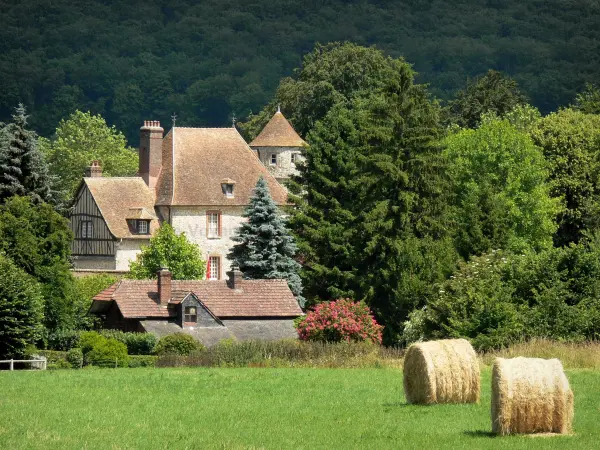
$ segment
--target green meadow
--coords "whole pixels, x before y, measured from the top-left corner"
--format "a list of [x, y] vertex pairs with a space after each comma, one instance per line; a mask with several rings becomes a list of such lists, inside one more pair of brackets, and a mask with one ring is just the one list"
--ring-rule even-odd
[[490, 434], [490, 369], [483, 369], [482, 398], [480, 405], [447, 405], [423, 407], [406, 404], [402, 386], [402, 372], [396, 369], [260, 369], [177, 368], [173, 369], [104, 369], [33, 372], [0, 372], [0, 449], [144, 449], [148, 448], [171, 449], [254, 449], [377, 448], [454, 449], [458, 448], [497, 449], [598, 448], [600, 440], [600, 372], [581, 369], [567, 371], [576, 400], [574, 435], [562, 437], [495, 437]]

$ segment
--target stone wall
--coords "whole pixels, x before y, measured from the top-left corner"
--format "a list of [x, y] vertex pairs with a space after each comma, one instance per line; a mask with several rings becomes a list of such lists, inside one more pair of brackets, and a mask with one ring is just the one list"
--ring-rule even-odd
[[91, 256], [72, 256], [73, 266], [75, 270], [87, 270], [108, 271], [112, 271], [116, 270], [116, 261], [115, 257]]
[[124, 239], [116, 243], [116, 270], [123, 271], [129, 271], [129, 265], [130, 261], [134, 261], [139, 253], [141, 252], [141, 245], [149, 245], [149, 239]]
[[[232, 207], [227, 206], [215, 207], [173, 207], [172, 212], [172, 225], [177, 233], [185, 232], [189, 240], [199, 245], [201, 250], [203, 259], [207, 261], [209, 256], [221, 256], [221, 279], [227, 279], [225, 272], [230, 271], [231, 263], [226, 257], [231, 248], [235, 244], [231, 239], [235, 234], [241, 223], [245, 220], [242, 216], [244, 210], [244, 206], [236, 206]], [[207, 211], [221, 211], [221, 237], [217, 238], [208, 238], [207, 233], [207, 220], [206, 215]]]
[[[292, 164], [292, 154], [296, 154], [299, 161], [303, 160], [302, 148], [298, 147], [253, 147], [254, 150], [258, 152], [258, 157], [263, 164], [278, 181], [282, 181], [290, 178], [290, 176], [298, 173], [294, 162]], [[274, 166], [271, 162], [271, 158], [273, 154], [277, 154], [277, 162]]]

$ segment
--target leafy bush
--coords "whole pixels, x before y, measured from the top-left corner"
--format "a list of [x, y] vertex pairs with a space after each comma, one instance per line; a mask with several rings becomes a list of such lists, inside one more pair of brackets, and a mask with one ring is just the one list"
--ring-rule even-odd
[[48, 334], [47, 339], [47, 347], [52, 350], [67, 351], [78, 346], [79, 344], [79, 339], [80, 331], [71, 329], [59, 329], [61, 330], [56, 330]]
[[100, 340], [96, 341], [90, 351], [86, 354], [88, 364], [104, 367], [127, 367], [128, 363], [127, 347], [123, 343], [111, 338], [105, 338], [101, 336]]
[[72, 348], [67, 352], [66, 359], [70, 364], [72, 368], [77, 369], [81, 368], [83, 365], [83, 353], [81, 349], [79, 348]]
[[79, 347], [81, 348], [84, 355], [90, 352], [93, 348], [95, 346], [103, 340], [106, 339], [97, 332], [93, 331], [89, 331], [87, 332], [81, 332], [79, 339]]
[[364, 303], [354, 302], [348, 299], [341, 299], [336, 301], [322, 303], [315, 306], [297, 326], [299, 338], [303, 340], [309, 340], [330, 342], [351, 341], [369, 341], [381, 344], [383, 327], [376, 322], [369, 309]]
[[129, 355], [129, 363], [128, 367], [132, 368], [143, 367], [155, 367], [158, 357], [151, 355]]
[[181, 355], [188, 355], [193, 352], [203, 350], [205, 347], [190, 335], [183, 333], [173, 333], [175, 334], [168, 335], [161, 338], [155, 348], [155, 353], [158, 355], [172, 354]]
[[152, 354], [158, 340], [155, 335], [148, 333], [126, 332], [118, 330], [104, 330], [100, 332], [102, 336], [109, 338], [113, 338], [125, 344], [127, 347], [129, 355], [150, 355]]
[[409, 342], [423, 338], [465, 337], [472, 340], [474, 346], [480, 350], [490, 350], [505, 347], [516, 342], [529, 339], [542, 338], [574, 342], [599, 339], [600, 331], [600, 240], [596, 239], [586, 243], [563, 248], [556, 248], [541, 252], [518, 255], [497, 251], [473, 258], [467, 263], [462, 264], [457, 272], [441, 286], [437, 297], [428, 303], [424, 309], [412, 312], [405, 326], [404, 339]]

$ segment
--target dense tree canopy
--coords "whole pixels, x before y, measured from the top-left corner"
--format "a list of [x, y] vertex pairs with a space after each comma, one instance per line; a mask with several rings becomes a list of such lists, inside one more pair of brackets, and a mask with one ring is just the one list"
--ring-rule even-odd
[[562, 200], [564, 207], [558, 218], [559, 227], [554, 240], [556, 245], [560, 246], [579, 242], [581, 238], [600, 227], [600, 116], [588, 114], [570, 109], [565, 109], [549, 115], [536, 122], [531, 132], [534, 142], [542, 148], [550, 171], [551, 194]]
[[67, 220], [53, 210], [51, 206], [45, 203], [35, 204], [27, 197], [11, 197], [0, 208], [0, 251], [10, 258], [18, 267], [34, 277], [40, 284], [45, 303], [45, 311], [44, 324], [50, 332], [61, 329], [71, 329], [89, 324], [85, 316], [87, 312], [81, 305], [82, 300], [70, 270], [70, 245], [72, 237]]
[[[414, 73], [409, 65], [401, 59], [386, 58], [378, 50], [358, 48], [348, 44], [317, 48], [297, 78], [310, 80], [313, 67], [325, 67], [331, 59], [345, 59], [359, 67], [358, 53], [366, 56], [362, 59], [373, 63], [361, 83], [349, 83], [344, 96], [334, 95], [334, 102], [308, 134], [307, 158], [299, 180], [303, 195], [296, 198], [298, 208], [293, 212], [291, 224], [297, 235], [304, 266], [305, 287], [310, 298], [323, 300], [346, 296], [367, 301], [380, 323], [384, 324], [387, 343], [393, 341], [407, 312], [423, 302], [435, 281], [441, 281], [453, 267], [456, 255], [449, 237], [445, 214], [447, 189], [440, 149], [436, 143], [442, 132], [437, 105], [429, 100], [423, 86], [413, 84]], [[331, 85], [347, 80], [343, 70]]]
[[12, 117], [12, 122], [5, 125], [0, 124], [0, 203], [15, 195], [22, 196], [29, 196], [36, 202], [44, 202], [57, 203], [57, 194], [54, 189], [54, 181], [49, 174], [48, 167], [44, 157], [38, 147], [38, 139], [36, 133], [30, 130], [28, 126], [26, 112], [24, 106], [19, 104]]
[[36, 280], [19, 268], [8, 258], [0, 252], [0, 271], [2, 275], [0, 279], [0, 359], [23, 357], [27, 346], [35, 344], [42, 336], [42, 323], [44, 307], [40, 287]]
[[520, 91], [516, 82], [500, 72], [490, 70], [485, 75], [468, 82], [466, 88], [458, 91], [455, 98], [449, 102], [447, 112], [449, 121], [462, 127], [475, 128], [480, 124], [484, 114], [494, 114], [501, 117], [514, 110], [517, 106], [526, 104], [526, 98]]
[[445, 154], [449, 162], [450, 176], [453, 182], [455, 210], [453, 215], [456, 223], [458, 251], [466, 258], [473, 254], [479, 254], [494, 249], [508, 249], [518, 252], [530, 249], [541, 250], [552, 246], [552, 236], [556, 229], [555, 218], [559, 210], [559, 205], [556, 199], [551, 198], [547, 181], [548, 173], [542, 151], [534, 145], [528, 134], [512, 126], [507, 119], [487, 119], [477, 130], [462, 130], [446, 138]]
[[3, 2], [0, 38], [5, 50], [0, 55], [0, 120], [8, 121], [12, 108], [22, 101], [31, 111], [33, 127], [48, 138], [61, 120], [78, 109], [101, 115], [125, 132], [131, 144], [137, 143], [139, 125], [145, 118], [166, 121], [176, 111], [181, 125], [221, 126], [230, 123], [231, 113], [241, 118], [260, 109], [271, 99], [281, 77], [288, 76], [315, 43], [350, 40], [364, 46], [375, 45], [394, 57], [404, 56], [420, 74], [417, 81], [430, 83], [433, 94], [446, 100], [469, 79], [495, 68], [514, 77], [535, 106], [545, 112], [570, 103], [586, 82], [598, 83], [600, 44], [600, 6], [595, 2], [569, 2], [562, 0], [539, 2], [504, 1], [474, 2], [363, 0], [315, 2], [248, 0], [175, 0], [167, 3], [155, 0], [106, 2], [98, 0], [81, 2], [30, 0], [10, 0]]
[[166, 268], [171, 271], [173, 280], [182, 280], [203, 279], [206, 270], [205, 263], [202, 259], [199, 247], [187, 239], [185, 233], [177, 234], [169, 223], [163, 223], [156, 235], [151, 238], [148, 246], [143, 247], [136, 260], [131, 262], [128, 276], [135, 279], [148, 279], [155, 278], [159, 269]]
[[127, 146], [125, 136], [113, 127], [108, 127], [104, 119], [98, 115], [94, 116], [88, 112], [76, 111], [66, 119], [60, 121], [52, 140], [41, 139], [41, 147], [49, 163], [52, 174], [57, 176], [59, 189], [65, 192], [69, 199], [73, 195], [87, 168], [93, 160], [100, 160], [104, 176], [134, 176], [138, 169], [138, 156], [137, 151]]

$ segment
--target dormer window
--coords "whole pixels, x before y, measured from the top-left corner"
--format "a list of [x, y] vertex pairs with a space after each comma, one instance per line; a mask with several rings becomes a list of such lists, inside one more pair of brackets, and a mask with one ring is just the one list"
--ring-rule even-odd
[[137, 233], [140, 234], [148, 234], [149, 232], [149, 221], [145, 220], [137, 220]]
[[184, 323], [187, 324], [193, 324], [197, 323], [197, 308], [194, 306], [186, 306], [184, 312]]
[[224, 195], [228, 198], [233, 198], [234, 196], [234, 189], [235, 181], [231, 179], [227, 178], [226, 178], [221, 181], [222, 191]]

